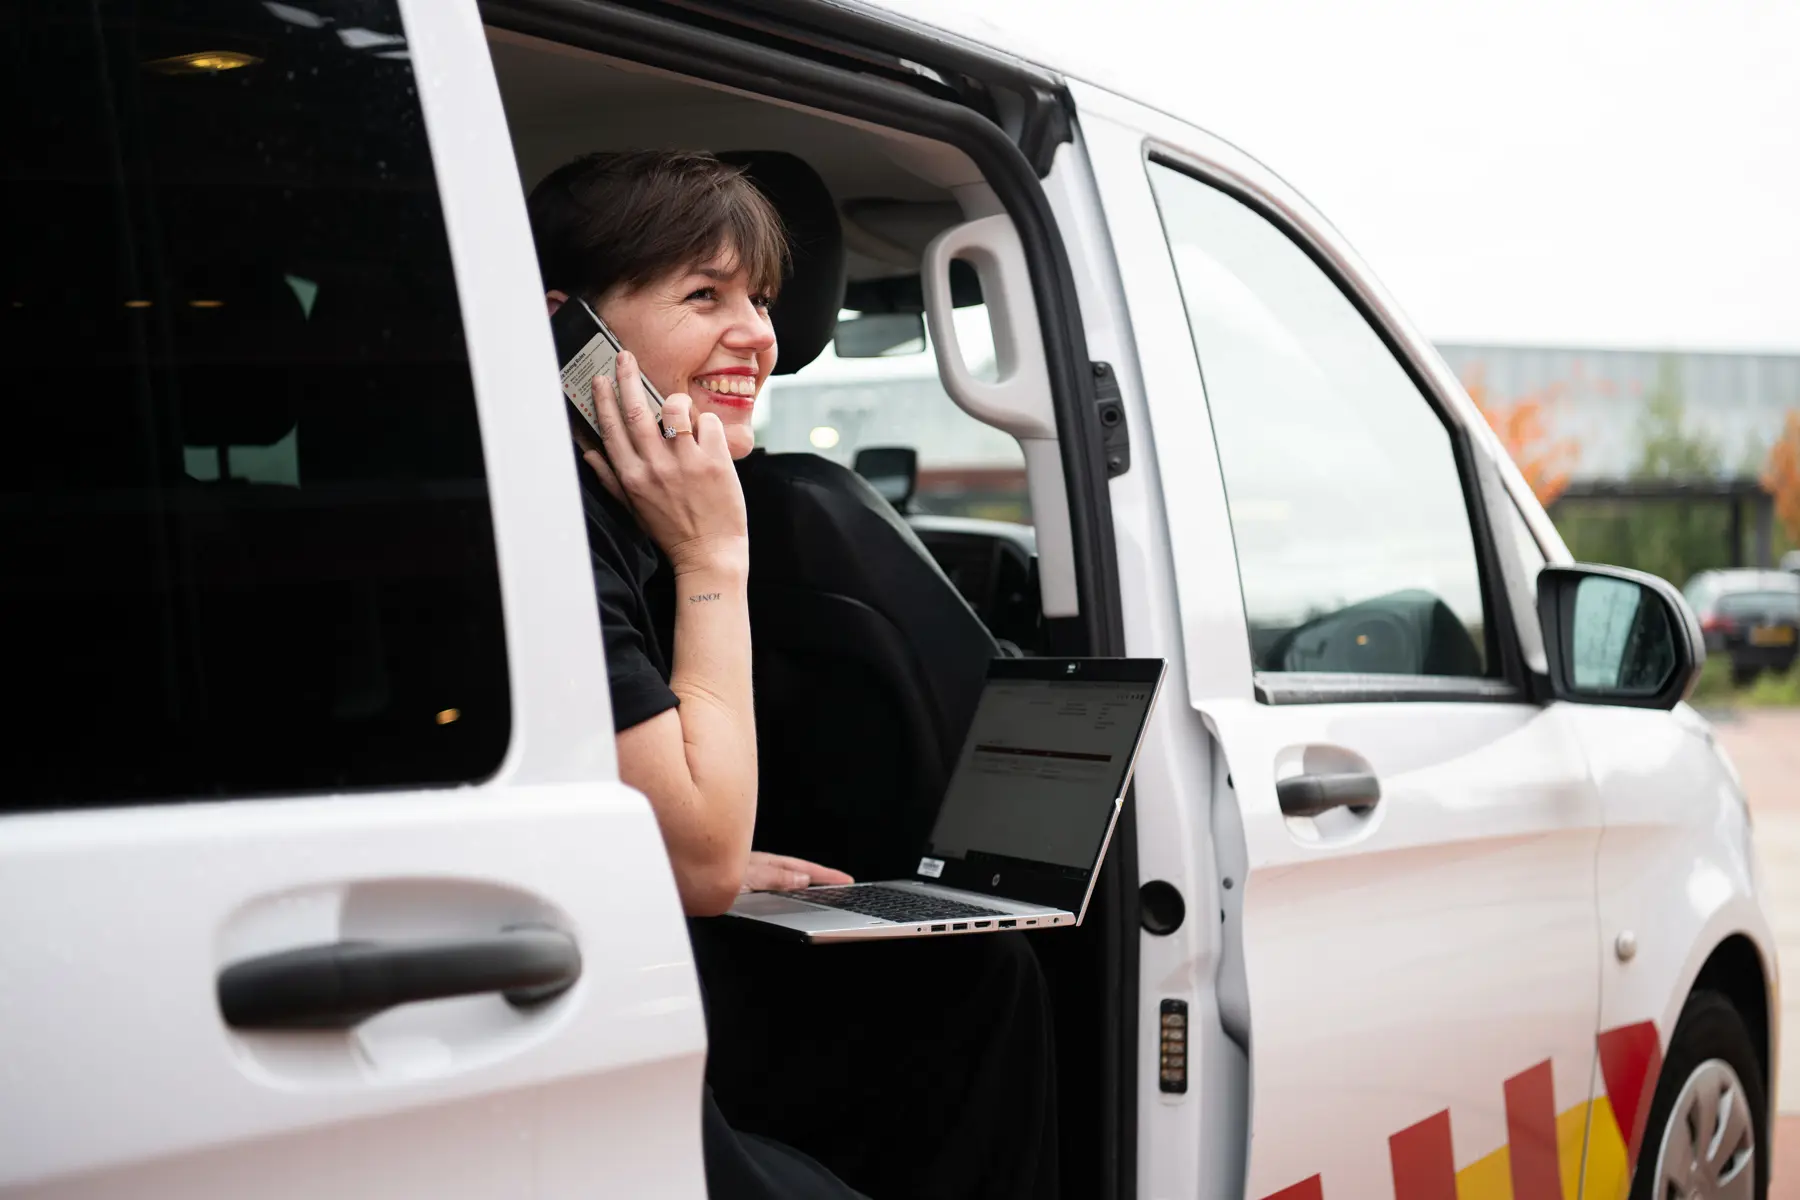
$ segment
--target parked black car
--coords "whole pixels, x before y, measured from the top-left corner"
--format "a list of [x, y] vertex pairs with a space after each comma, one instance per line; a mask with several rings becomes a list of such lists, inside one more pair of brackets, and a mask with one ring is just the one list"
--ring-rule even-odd
[[1784, 672], [1792, 668], [1800, 642], [1800, 576], [1787, 571], [1735, 569], [1702, 572], [1689, 581], [1684, 593], [1700, 619], [1708, 653], [1728, 655], [1735, 684], [1749, 684], [1764, 670]]

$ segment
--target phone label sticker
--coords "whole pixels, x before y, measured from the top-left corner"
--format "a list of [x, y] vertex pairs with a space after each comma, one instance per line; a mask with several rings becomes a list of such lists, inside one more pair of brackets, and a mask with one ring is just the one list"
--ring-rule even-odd
[[935, 879], [941, 877], [945, 864], [944, 860], [930, 857], [922, 857], [917, 871], [919, 875]]
[[598, 434], [599, 428], [593, 393], [593, 380], [598, 374], [614, 379], [617, 353], [604, 335], [597, 332], [563, 367], [561, 373], [562, 388], [566, 397]]

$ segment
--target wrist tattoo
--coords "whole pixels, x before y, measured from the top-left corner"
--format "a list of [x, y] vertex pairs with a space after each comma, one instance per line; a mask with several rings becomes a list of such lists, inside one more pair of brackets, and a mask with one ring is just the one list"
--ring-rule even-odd
[[713, 601], [721, 598], [722, 593], [718, 592], [709, 592], [711, 593], [696, 594], [688, 597], [689, 604], [695, 604]]

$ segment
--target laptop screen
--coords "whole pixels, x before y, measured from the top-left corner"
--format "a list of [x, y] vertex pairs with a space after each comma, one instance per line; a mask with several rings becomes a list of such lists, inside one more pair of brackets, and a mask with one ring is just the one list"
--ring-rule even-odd
[[1062, 897], [1074, 890], [1084, 896], [1108, 835], [1162, 675], [1162, 660], [1094, 659], [1025, 659], [994, 662], [933, 829], [929, 850], [917, 873], [947, 884], [1039, 902], [1045, 887]]

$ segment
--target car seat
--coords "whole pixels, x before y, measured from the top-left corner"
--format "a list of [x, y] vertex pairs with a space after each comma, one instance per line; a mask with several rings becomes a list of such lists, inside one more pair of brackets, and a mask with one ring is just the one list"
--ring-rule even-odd
[[[809, 857], [869, 879], [912, 876], [981, 692], [988, 663], [1001, 648], [893, 506], [851, 469], [816, 455], [756, 453], [740, 463], [750, 527], [752, 567], [749, 585], [759, 757], [757, 848]], [[794, 262], [772, 314], [780, 349], [778, 373], [792, 373], [813, 360], [829, 341], [845, 289], [845, 254], [836, 206], [824, 182], [805, 161], [784, 152], [744, 152], [719, 156], [742, 167], [779, 211], [790, 236]]]

